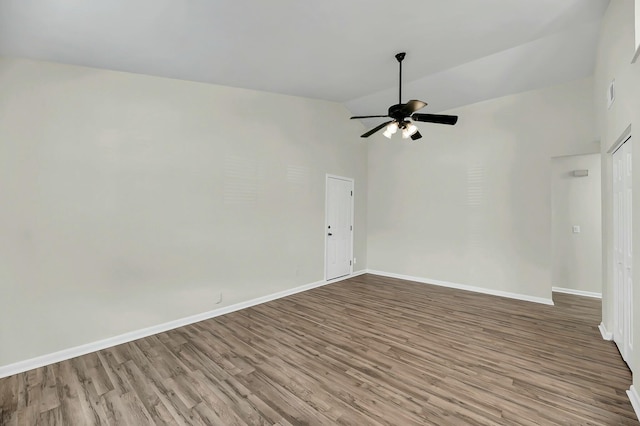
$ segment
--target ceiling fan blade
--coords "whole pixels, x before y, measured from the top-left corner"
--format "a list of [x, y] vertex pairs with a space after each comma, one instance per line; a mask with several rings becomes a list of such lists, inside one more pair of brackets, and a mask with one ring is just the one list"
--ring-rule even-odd
[[411, 134], [411, 139], [413, 140], [417, 140], [421, 138], [422, 138], [422, 136], [418, 130], [417, 132], [412, 135]]
[[393, 120], [386, 122], [376, 127], [361, 135], [362, 138], [366, 138], [370, 136], [383, 128], [389, 124], [393, 122]]
[[415, 113], [410, 117], [414, 120], [417, 121], [434, 123], [451, 125], [455, 125], [458, 120], [458, 116], [450, 115], [428, 114]]
[[371, 115], [369, 116], [354, 116], [349, 118], [352, 119], [360, 119], [373, 118], [377, 118], [388, 117], [388, 115]]
[[404, 104], [401, 109], [405, 114], [405, 116], [409, 116], [415, 112], [427, 106], [427, 103], [417, 100], [411, 100]]

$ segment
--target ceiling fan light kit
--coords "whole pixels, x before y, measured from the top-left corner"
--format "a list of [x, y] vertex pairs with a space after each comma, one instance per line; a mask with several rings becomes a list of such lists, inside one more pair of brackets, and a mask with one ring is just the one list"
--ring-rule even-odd
[[402, 62], [406, 56], [406, 52], [401, 52], [395, 55], [399, 65], [399, 103], [388, 108], [388, 115], [354, 116], [350, 119], [379, 118], [392, 118], [392, 120], [383, 123], [360, 136], [366, 138], [384, 128], [386, 128], [382, 135], [390, 139], [400, 128], [403, 139], [409, 139], [416, 140], [422, 137], [417, 127], [412, 121], [428, 122], [442, 124], [455, 125], [459, 117], [451, 115], [425, 114], [415, 112], [427, 106], [427, 103], [417, 100], [411, 100], [406, 103], [402, 104]]

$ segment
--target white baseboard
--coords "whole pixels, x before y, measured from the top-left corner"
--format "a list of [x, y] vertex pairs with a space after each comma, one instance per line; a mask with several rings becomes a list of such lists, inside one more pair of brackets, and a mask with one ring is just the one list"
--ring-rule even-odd
[[554, 305], [553, 300], [545, 298], [538, 297], [490, 289], [463, 284], [449, 282], [425, 278], [373, 270], [367, 270], [367, 273], [387, 277], [400, 279], [422, 283], [463, 290], [486, 294], [503, 297], [538, 303], [549, 305]]
[[574, 295], [587, 297], [596, 298], [602, 299], [602, 295], [601, 293], [585, 291], [566, 288], [558, 287], [552, 287], [552, 291], [555, 292]]
[[627, 392], [629, 399], [637, 417], [640, 421], [640, 397], [636, 389], [632, 384], [628, 391]]
[[603, 322], [601, 322], [598, 327], [601, 333], [603, 339], [609, 341], [613, 340], [613, 334], [607, 330]]
[[298, 293], [358, 276], [366, 273], [365, 269], [346, 276], [327, 281], [319, 281], [297, 287], [221, 308], [142, 329], [129, 332], [109, 338], [86, 344], [6, 365], [0, 367], [0, 378], [6, 377], [90, 353], [125, 343], [187, 325], [216, 317]]

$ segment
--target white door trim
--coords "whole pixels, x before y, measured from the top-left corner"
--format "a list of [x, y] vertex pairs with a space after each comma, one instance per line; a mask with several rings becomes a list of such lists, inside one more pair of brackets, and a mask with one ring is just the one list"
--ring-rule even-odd
[[607, 152], [608, 154], [612, 154], [620, 148], [631, 136], [631, 125], [629, 125], [616, 140], [610, 147]]
[[328, 222], [328, 183], [330, 178], [342, 180], [350, 182], [352, 187], [353, 195], [351, 198], [351, 218], [350, 253], [351, 264], [350, 267], [350, 274], [353, 274], [354, 266], [353, 262], [354, 240], [354, 236], [355, 228], [354, 224], [355, 212], [355, 204], [354, 200], [356, 195], [355, 186], [355, 180], [352, 178], [330, 174], [326, 174], [325, 179], [325, 221], [323, 229], [324, 249], [324, 273], [323, 271], [324, 280], [327, 281], [327, 229], [329, 225]]

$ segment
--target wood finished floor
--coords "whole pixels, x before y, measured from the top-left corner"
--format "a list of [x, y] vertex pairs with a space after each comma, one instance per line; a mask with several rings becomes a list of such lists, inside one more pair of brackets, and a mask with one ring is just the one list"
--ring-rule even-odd
[[600, 320], [600, 300], [554, 293], [555, 307], [366, 275], [303, 293], [0, 380], [0, 425], [186, 424], [227, 425], [259, 424], [296, 425], [306, 424], [481, 425], [624, 425], [639, 424], [625, 393], [632, 378], [612, 342], [603, 341], [596, 327]]

